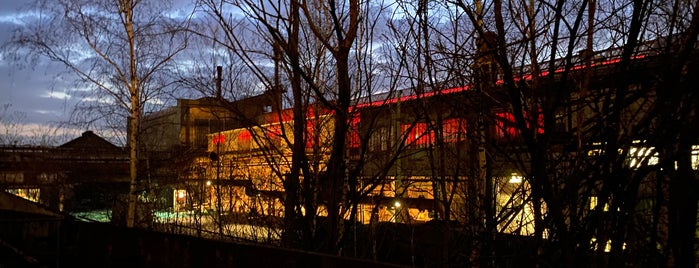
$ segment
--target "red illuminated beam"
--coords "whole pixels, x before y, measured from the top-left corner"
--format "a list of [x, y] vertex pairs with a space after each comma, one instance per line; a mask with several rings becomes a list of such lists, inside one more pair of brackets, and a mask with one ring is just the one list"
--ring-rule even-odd
[[[433, 91], [411, 95], [403, 96], [399, 98], [392, 98], [384, 100], [369, 102], [359, 103], [353, 108], [377, 107], [390, 104], [423, 98], [427, 98], [442, 94], [453, 94], [470, 90], [470, 85], [464, 85], [466, 86], [455, 87], [442, 90]], [[620, 57], [599, 62], [592, 63], [590, 67], [597, 67], [615, 64], [621, 62]], [[533, 78], [533, 74], [529, 74], [514, 78], [516, 82], [522, 80], [529, 81]], [[581, 70], [586, 68], [586, 64], [579, 64], [571, 67], [569, 70]], [[635, 60], [642, 59], [648, 57], [644, 53], [639, 55], [633, 56], [630, 59]], [[550, 71], [544, 71], [539, 74], [539, 77], [544, 77], [549, 75]], [[563, 73], [566, 68], [559, 68], [553, 72], [556, 73]], [[504, 83], [503, 79], [496, 80], [496, 85], [501, 85]]]

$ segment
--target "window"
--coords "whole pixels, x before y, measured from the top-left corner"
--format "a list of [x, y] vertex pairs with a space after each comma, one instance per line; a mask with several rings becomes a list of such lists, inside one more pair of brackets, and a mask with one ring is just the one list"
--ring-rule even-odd
[[442, 131], [444, 142], [452, 143], [465, 140], [466, 132], [466, 120], [462, 118], [450, 118], [443, 121]]
[[[590, 210], [595, 210], [597, 206], [599, 201], [597, 196], [590, 196], [589, 203], [590, 204], [589, 207]], [[605, 203], [603, 209], [604, 212], [609, 211], [609, 203]]]
[[629, 166], [633, 169], [637, 169], [643, 165], [657, 165], [659, 161], [658, 153], [654, 147], [642, 146], [633, 146], [629, 149], [628, 156], [628, 162]]
[[281, 124], [274, 124], [266, 127], [265, 132], [266, 138], [272, 143], [276, 145], [278, 145], [282, 138], [282, 128]]
[[691, 165], [694, 170], [699, 170], [699, 145], [694, 145], [692, 146], [691, 155]]
[[369, 140], [369, 148], [374, 151], [384, 151], [388, 150], [390, 138], [389, 127], [378, 127], [372, 134]]
[[509, 138], [519, 135], [519, 131], [516, 126], [515, 119], [513, 114], [508, 112], [501, 113], [496, 113], [496, 136], [502, 138], [508, 137]]
[[329, 146], [329, 143], [332, 142], [332, 130], [333, 122], [331, 118], [332, 117], [323, 116], [306, 120], [305, 147], [308, 149], [314, 148], [321, 149]]
[[[502, 112], [500, 113], [496, 113], [495, 118], [496, 116], [496, 136], [502, 138], [513, 138], [521, 134], [517, 127], [515, 118], [513, 113], [509, 112]], [[523, 113], [526, 121], [526, 125], [528, 128], [532, 128], [531, 123], [535, 121], [536, 127], [536, 131], [539, 135], [544, 133], [544, 127], [543, 129], [544, 121], [543, 114], [540, 110], [537, 114], [537, 119], [533, 120], [532, 115], [528, 113]]]
[[221, 131], [225, 129], [225, 122], [222, 120], [214, 119], [210, 119], [209, 122], [210, 127], [209, 131], [212, 133]]
[[213, 144], [217, 145], [225, 142], [225, 134], [218, 132], [220, 133], [214, 134], [213, 138]]
[[34, 202], [39, 202], [40, 193], [40, 189], [38, 188], [28, 188], [26, 189], [6, 189], [6, 192], [28, 200]]
[[348, 146], [350, 148], [359, 148], [360, 144], [359, 128], [359, 124], [360, 120], [359, 117], [355, 117], [353, 118], [352, 118], [349, 124]]
[[407, 136], [405, 141], [408, 146], [412, 148], [424, 148], [431, 144], [434, 139], [434, 131], [428, 129], [427, 123], [415, 123], [411, 129], [410, 124], [402, 125], [401, 129]]
[[[320, 143], [320, 139], [318, 139], [320, 130], [320, 126], [318, 126], [318, 122], [315, 120], [307, 120], [306, 125], [306, 148], [311, 149], [309, 148], [313, 148], [314, 144]], [[320, 146], [320, 144], [317, 145]]]
[[248, 142], [251, 140], [252, 136], [250, 132], [246, 129], [247, 130], [243, 130], [238, 133], [238, 141], [241, 142]]
[[249, 130], [245, 129], [243, 129], [237, 133], [236, 141], [237, 145], [238, 148], [242, 150], [246, 149], [250, 149], [252, 139], [252, 135]]
[[194, 122], [194, 131], [193, 135], [194, 139], [194, 146], [197, 147], [206, 147], [207, 145], [207, 134], [209, 134], [210, 129], [208, 120], [204, 119], [195, 119]]

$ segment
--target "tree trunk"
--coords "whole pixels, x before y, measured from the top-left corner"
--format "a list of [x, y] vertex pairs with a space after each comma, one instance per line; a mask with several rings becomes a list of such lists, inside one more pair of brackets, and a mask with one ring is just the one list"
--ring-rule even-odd
[[126, 227], [135, 227], [137, 195], [136, 191], [138, 176], [137, 171], [140, 124], [141, 109], [140, 104], [140, 88], [137, 70], [135, 47], [135, 35], [133, 27], [133, 3], [129, 0], [122, 0], [120, 3], [120, 11], [124, 19], [124, 25], [126, 32], [129, 45], [130, 81], [129, 87], [131, 106], [130, 109], [130, 130], [128, 140], [129, 140], [130, 160], [130, 184], [128, 198], [128, 205]]

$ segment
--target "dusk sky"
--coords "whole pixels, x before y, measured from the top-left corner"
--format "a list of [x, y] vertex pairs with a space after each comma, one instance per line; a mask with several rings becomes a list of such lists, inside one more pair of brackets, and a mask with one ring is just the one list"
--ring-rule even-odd
[[[2, 83], [0, 85], [0, 105], [11, 104], [10, 111], [23, 113], [26, 117], [21, 122], [25, 124], [42, 124], [53, 123], [67, 120], [70, 114], [73, 101], [66, 98], [64, 93], [67, 82], [61, 80], [66, 76], [57, 76], [59, 72], [64, 70], [61, 66], [44, 61], [35, 66], [29, 66], [25, 63], [12, 61], [3, 55], [0, 67], [0, 75]], [[0, 1], [0, 43], [4, 43], [10, 40], [14, 30], [20, 25], [22, 17], [27, 16], [27, 12], [20, 11], [22, 7], [27, 5], [32, 0], [19, 0], [15, 1]]]
[[[34, 65], [22, 60], [18, 61], [8, 58], [4, 51], [0, 50], [0, 82], [0, 107], [10, 104], [11, 105], [4, 115], [0, 115], [0, 124], [7, 123], [8, 115], [12, 115], [10, 119], [20, 124], [19, 132], [34, 136], [38, 132], [47, 132], [51, 129], [69, 120], [75, 104], [79, 101], [77, 97], [70, 95], [75, 90], [71, 86], [76, 77], [66, 69], [63, 65], [42, 59]], [[28, 8], [36, 0], [15, 0], [11, 1], [0, 1], [0, 46], [12, 39], [13, 31], [22, 26], [26, 21], [30, 21], [31, 15]], [[188, 7], [190, 11], [193, 0], [179, 0], [172, 2], [174, 8]], [[61, 130], [77, 135], [86, 129], [67, 127], [62, 127]]]

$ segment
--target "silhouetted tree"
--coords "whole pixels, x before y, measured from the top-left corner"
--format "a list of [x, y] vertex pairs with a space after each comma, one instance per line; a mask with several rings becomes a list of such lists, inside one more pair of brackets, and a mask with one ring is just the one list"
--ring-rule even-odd
[[[164, 77], [167, 71], [174, 68], [173, 59], [187, 47], [188, 41], [184, 30], [187, 26], [189, 17], [174, 18], [165, 13], [161, 3], [153, 1], [134, 1], [130, 0], [110, 1], [83, 1], [79, 0], [49, 1], [38, 0], [34, 6], [37, 12], [36, 23], [27, 24], [16, 33], [8, 47], [10, 51], [16, 55], [29, 55], [28, 59], [37, 61], [44, 58], [61, 63], [72, 73], [76, 75], [78, 84], [95, 94], [92, 99], [83, 99], [83, 104], [87, 104], [88, 125], [100, 120], [123, 126], [123, 119], [128, 118], [128, 136], [127, 143], [130, 149], [130, 162], [131, 184], [128, 195], [128, 205], [126, 221], [127, 226], [134, 226], [135, 209], [137, 198], [137, 186], [140, 179], [137, 173], [137, 166], [140, 122], [144, 107], [164, 96], [169, 83]], [[109, 107], [106, 113], [96, 113], [100, 108]], [[118, 120], [109, 116], [119, 115]], [[122, 131], [123, 127], [113, 127]]]

